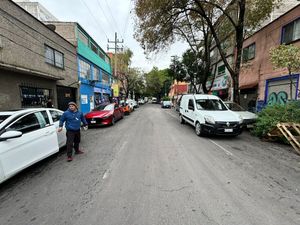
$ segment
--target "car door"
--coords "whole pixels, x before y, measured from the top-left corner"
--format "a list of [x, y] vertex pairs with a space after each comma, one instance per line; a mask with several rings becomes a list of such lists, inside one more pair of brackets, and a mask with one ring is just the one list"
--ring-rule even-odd
[[32, 112], [17, 119], [17, 120], [6, 127], [6, 130], [13, 130], [22, 132], [22, 136], [17, 138], [5, 140], [0, 142], [0, 158], [2, 165], [2, 167], [5, 177], [9, 177], [20, 171], [25, 168], [58, 151], [59, 150], [57, 138], [54, 125], [47, 124], [45, 119], [41, 112]]
[[116, 119], [116, 120], [120, 119], [121, 116], [119, 108], [117, 104], [115, 104], [114, 107], [114, 116]]
[[193, 124], [195, 120], [195, 108], [194, 99], [192, 98], [191, 97], [188, 101], [188, 106], [186, 114], [188, 118], [188, 122]]
[[59, 132], [57, 130], [59, 127], [59, 121], [63, 113], [63, 112], [57, 110], [51, 109], [50, 111], [49, 109], [50, 115], [50, 116], [54, 125], [56, 129], [57, 136], [59, 145], [60, 148], [66, 145], [66, 130], [64, 126], [63, 129], [61, 132]]

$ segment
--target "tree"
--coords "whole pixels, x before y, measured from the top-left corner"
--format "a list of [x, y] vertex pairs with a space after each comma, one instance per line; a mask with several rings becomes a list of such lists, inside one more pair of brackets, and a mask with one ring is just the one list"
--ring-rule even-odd
[[[218, 49], [221, 57], [232, 78], [234, 91], [234, 100], [239, 103], [239, 77], [241, 62], [241, 56], [245, 26], [249, 29], [258, 25], [260, 21], [268, 16], [272, 10], [280, 0], [233, 0], [229, 1], [219, 0], [162, 0], [158, 1], [148, 0], [137, 0], [135, 4], [135, 11], [138, 18], [136, 25], [135, 37], [147, 51], [152, 51], [156, 52], [167, 47], [179, 38], [185, 38], [191, 46], [199, 50], [202, 48], [200, 44], [205, 38], [202, 27], [208, 28], [207, 34], [211, 34]], [[228, 61], [227, 56], [221, 43], [225, 40], [228, 35], [233, 35], [233, 45], [235, 48], [236, 56], [233, 66]], [[210, 47], [205, 42], [206, 53], [209, 54]], [[207, 57], [204, 62], [210, 64], [209, 57]]]
[[147, 92], [150, 96], [154, 96], [160, 99], [162, 95], [165, 95], [167, 91], [166, 89], [167, 87], [167, 83], [170, 76], [168, 73], [168, 69], [160, 70], [156, 67], [154, 67], [150, 72], [146, 74], [146, 88]]
[[125, 51], [121, 53], [116, 53], [118, 54], [114, 55], [112, 60], [114, 65], [114, 60], [116, 60], [117, 64], [117, 78], [120, 82], [123, 89], [125, 93], [125, 97], [128, 98], [130, 92], [133, 92], [133, 89], [138, 87], [139, 86], [135, 83], [140, 82], [141, 72], [136, 68], [132, 68], [130, 67], [131, 61], [132, 55], [133, 57], [133, 52], [129, 49], [125, 49]]
[[292, 99], [293, 78], [292, 73], [297, 72], [299, 72], [300, 68], [300, 47], [291, 44], [289, 45], [280, 45], [277, 47], [271, 49], [270, 52], [270, 58], [272, 63], [275, 68], [285, 68], [288, 70], [290, 81], [290, 99]]

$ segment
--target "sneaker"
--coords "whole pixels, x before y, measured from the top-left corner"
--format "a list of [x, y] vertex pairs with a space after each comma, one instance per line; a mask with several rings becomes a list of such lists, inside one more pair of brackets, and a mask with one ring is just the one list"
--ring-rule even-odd
[[71, 157], [67, 157], [67, 161], [70, 162], [74, 159]]
[[81, 150], [77, 150], [79, 151], [75, 151], [75, 154], [81, 154], [85, 153]]

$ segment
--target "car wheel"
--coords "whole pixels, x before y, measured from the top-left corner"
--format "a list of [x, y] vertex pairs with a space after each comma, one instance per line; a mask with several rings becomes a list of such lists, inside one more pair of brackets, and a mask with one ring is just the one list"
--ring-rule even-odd
[[202, 128], [200, 123], [198, 122], [197, 122], [195, 127], [195, 131], [197, 136], [202, 136]]
[[183, 118], [181, 114], [180, 117], [180, 122], [181, 124], [185, 124], [185, 120]]

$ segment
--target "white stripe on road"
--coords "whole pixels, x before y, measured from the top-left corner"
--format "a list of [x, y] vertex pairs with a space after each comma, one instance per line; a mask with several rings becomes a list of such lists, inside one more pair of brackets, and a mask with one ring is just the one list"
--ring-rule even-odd
[[229, 151], [220, 145], [210, 139], [208, 140], [220, 148], [228, 155], [233, 156], [233, 154]]
[[102, 179], [106, 179], [109, 175], [109, 170], [105, 170], [107, 171], [105, 172]]

